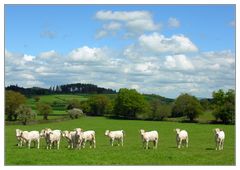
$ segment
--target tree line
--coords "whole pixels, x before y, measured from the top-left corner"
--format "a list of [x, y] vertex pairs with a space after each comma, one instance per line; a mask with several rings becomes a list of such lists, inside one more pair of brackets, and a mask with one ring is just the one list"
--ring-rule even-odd
[[115, 94], [116, 92], [115, 90], [99, 87], [96, 85], [91, 84], [75, 83], [76, 84], [72, 84], [60, 85], [52, 86], [48, 89], [39, 87], [26, 88], [20, 87], [17, 85], [11, 85], [6, 87], [5, 89], [19, 92], [24, 95], [29, 97], [39, 95], [61, 94]]
[[[230, 123], [235, 124], [235, 91], [231, 89], [225, 92], [221, 89], [212, 93], [212, 99], [197, 99], [196, 97], [186, 93], [181, 94], [174, 100], [155, 95], [145, 95], [141, 94], [134, 89], [121, 88], [117, 94], [111, 97], [103, 94], [97, 95], [90, 95], [88, 99], [89, 100], [81, 101], [77, 99], [68, 100], [65, 108], [66, 112], [72, 119], [77, 118], [83, 115], [96, 116], [103, 116], [124, 119], [160, 120], [164, 120], [167, 118], [172, 118], [185, 117], [188, 121], [193, 122], [206, 110], [211, 110], [212, 113], [216, 120], [226, 124]], [[5, 112], [7, 120], [22, 120], [25, 124], [28, 119], [32, 119], [37, 115], [30, 110], [26, 105], [26, 98], [22, 93], [6, 90], [6, 108]], [[43, 103], [39, 102], [39, 98], [35, 96], [37, 113], [43, 115], [43, 119], [47, 120], [49, 115], [53, 110], [51, 105], [47, 103]]]

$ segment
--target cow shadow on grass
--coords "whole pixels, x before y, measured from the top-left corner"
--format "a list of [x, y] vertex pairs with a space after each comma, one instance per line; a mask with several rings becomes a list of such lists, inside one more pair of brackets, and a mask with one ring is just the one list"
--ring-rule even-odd
[[213, 148], [207, 148], [204, 150], [216, 150]]

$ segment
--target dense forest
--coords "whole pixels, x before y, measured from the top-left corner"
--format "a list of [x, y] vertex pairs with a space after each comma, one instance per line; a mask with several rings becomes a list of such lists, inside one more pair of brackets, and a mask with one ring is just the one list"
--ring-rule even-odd
[[26, 96], [45, 95], [52, 94], [77, 94], [75, 93], [84, 94], [115, 94], [116, 92], [115, 90], [99, 87], [96, 85], [90, 84], [74, 83], [76, 84], [72, 84], [60, 85], [52, 86], [48, 89], [39, 87], [26, 88], [20, 87], [17, 85], [11, 85], [6, 87], [6, 90], [12, 90], [18, 92], [25, 95]]

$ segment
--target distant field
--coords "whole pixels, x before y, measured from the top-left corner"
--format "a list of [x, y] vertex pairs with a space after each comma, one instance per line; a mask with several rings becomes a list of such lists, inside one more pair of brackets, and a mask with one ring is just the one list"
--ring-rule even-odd
[[[88, 99], [90, 95], [86, 95], [82, 94], [80, 95], [47, 95], [39, 96], [40, 98], [39, 102], [42, 102], [47, 103], [53, 105], [55, 104], [56, 106], [53, 107], [53, 110], [65, 111], [66, 110], [66, 106], [69, 100], [75, 100], [84, 101]], [[34, 110], [36, 110], [36, 100], [35, 102], [34, 98], [28, 98], [27, 101], [27, 105], [31, 107]]]
[[[215, 125], [203, 124], [185, 123], [169, 122], [151, 121], [129, 120], [115, 120], [102, 117], [85, 117], [75, 120], [70, 120], [61, 122], [44, 124], [38, 124], [25, 126], [17, 125], [5, 126], [5, 165], [235, 165], [235, 125]], [[92, 129], [96, 131], [97, 149], [91, 149], [87, 148], [80, 150], [72, 150], [67, 148], [66, 140], [62, 140], [59, 151], [55, 149], [51, 150], [45, 150], [45, 141], [41, 139], [41, 147], [39, 150], [35, 148], [28, 149], [24, 147], [19, 149], [16, 145], [15, 129], [19, 128], [23, 130], [40, 130], [46, 127], [54, 129], [71, 130], [77, 127], [81, 127], [85, 130]], [[138, 130], [142, 128], [149, 130], [158, 130], [160, 137], [160, 141], [157, 149], [143, 150]], [[122, 129], [126, 131], [126, 138], [123, 147], [110, 147], [108, 138], [104, 136], [104, 132], [106, 129], [115, 130]], [[176, 149], [175, 134], [172, 130], [177, 127], [185, 129], [189, 132], [189, 137], [190, 139], [189, 148]], [[216, 151], [214, 148], [214, 141], [212, 129], [216, 127], [223, 128], [226, 133], [225, 147], [223, 151]]]

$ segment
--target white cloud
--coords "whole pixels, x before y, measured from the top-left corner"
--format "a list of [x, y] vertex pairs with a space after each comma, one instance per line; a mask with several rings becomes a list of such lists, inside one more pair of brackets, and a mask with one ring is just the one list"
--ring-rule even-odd
[[140, 33], [146, 31], [154, 31], [159, 29], [160, 27], [160, 25], [153, 24], [155, 23], [151, 20], [147, 19], [139, 19], [137, 20], [130, 21], [126, 23], [126, 28], [127, 26], [128, 30], [130, 30], [134, 32], [138, 32]]
[[24, 73], [20, 75], [21, 78], [31, 80], [35, 80], [34, 76], [30, 74], [29, 74]]
[[151, 16], [149, 12], [145, 11], [98, 11], [96, 14], [96, 18], [100, 20], [110, 20], [123, 21], [127, 21], [140, 19], [145, 18], [151, 19]]
[[189, 38], [184, 36], [185, 35], [173, 35], [172, 37], [168, 38], [167, 38], [163, 35], [158, 34], [158, 33], [155, 32], [149, 35], [144, 34], [139, 37], [139, 43], [143, 48], [147, 48], [156, 52], [161, 52], [159, 53], [165, 52], [178, 53], [197, 52], [198, 50], [198, 48], [193, 44]]
[[193, 70], [194, 68], [194, 67], [190, 60], [188, 59], [187, 58], [185, 55], [175, 55], [173, 56], [166, 56], [166, 62], [165, 60], [164, 65], [169, 69], [173, 69], [188, 70]]
[[28, 55], [24, 54], [23, 58], [26, 62], [33, 61], [35, 58], [35, 56]]
[[59, 54], [53, 50], [49, 51], [48, 51], [40, 53], [39, 57], [43, 59], [51, 59], [55, 58], [59, 56]]
[[180, 26], [180, 20], [179, 22], [176, 18], [172, 18], [172, 17], [168, 19], [168, 26], [172, 28], [176, 28]]
[[109, 22], [111, 23], [104, 24], [102, 30], [98, 31], [95, 37], [97, 38], [101, 38], [106, 36], [107, 35], [115, 35], [121, 29], [125, 30], [123, 37], [127, 38], [135, 36], [142, 33], [146, 31], [156, 31], [160, 29], [160, 24], [156, 24], [153, 19], [151, 13], [147, 11], [98, 11], [95, 16], [96, 18], [97, 19], [103, 22]]
[[77, 62], [99, 62], [100, 60], [104, 60], [105, 58], [105, 54], [103, 49], [99, 48], [90, 48], [87, 46], [83, 46], [83, 47], [76, 49], [70, 52], [69, 57], [70, 60]]
[[103, 25], [103, 28], [106, 30], [114, 30], [112, 31], [119, 30], [120, 29], [122, 25], [120, 23], [116, 22], [111, 22], [108, 24]]
[[[179, 54], [166, 54], [154, 53], [147, 48], [139, 48], [139, 45], [135, 44], [123, 49], [121, 53], [117, 55], [108, 48], [100, 48], [84, 46], [78, 48], [70, 51], [68, 55], [62, 57], [55, 51], [44, 52], [34, 57], [28, 54], [21, 54], [5, 51], [5, 73], [6, 85], [13, 84], [17, 84], [24, 87], [39, 86], [48, 88], [52, 85], [81, 82], [91, 83], [108, 88], [118, 89], [123, 87], [130, 88], [134, 88], [143, 93], [154, 93], [170, 97], [175, 97], [184, 92], [190, 92], [194, 95], [202, 97], [210, 97], [212, 92], [220, 88], [226, 89], [235, 87], [235, 55], [231, 51], [209, 52], [202, 53], [200, 52], [189, 55], [187, 53]], [[56, 57], [59, 60], [51, 60]], [[54, 57], [50, 56], [58, 55]]]

